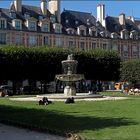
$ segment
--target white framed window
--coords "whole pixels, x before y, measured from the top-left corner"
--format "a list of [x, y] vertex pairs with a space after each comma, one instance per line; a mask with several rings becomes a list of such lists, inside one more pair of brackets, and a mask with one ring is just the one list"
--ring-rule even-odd
[[80, 47], [81, 49], [85, 49], [85, 42], [80, 42]]
[[43, 32], [49, 32], [49, 24], [43, 24], [42, 29]]
[[79, 25], [81, 26], [77, 27], [77, 34], [82, 36], [86, 36], [86, 27], [83, 25]]
[[97, 36], [97, 30], [94, 25], [93, 27], [89, 28], [89, 35], [92, 36]]
[[6, 27], [6, 20], [4, 19], [0, 19], [0, 29], [5, 29]]
[[31, 22], [30, 20], [29, 25], [29, 30], [32, 31], [36, 31], [36, 22]]
[[103, 49], [107, 49], [107, 44], [103, 44]]
[[22, 44], [22, 40], [20, 35], [16, 35], [15, 39], [15, 43], [18, 44]]
[[68, 44], [69, 47], [74, 47], [75, 45], [74, 41], [69, 41]]
[[6, 44], [6, 33], [0, 33], [0, 44]]
[[58, 24], [58, 26], [56, 26], [55, 32], [57, 33], [61, 33], [61, 28]]
[[44, 36], [44, 45], [49, 45], [49, 40], [48, 36]]
[[138, 38], [138, 32], [134, 30], [130, 32], [130, 38], [133, 39], [137, 40]]
[[94, 42], [91, 43], [91, 48], [94, 49], [96, 48], [96, 43]]
[[75, 32], [76, 31], [72, 28], [68, 28], [67, 30], [66, 28], [67, 34], [73, 35]]
[[31, 35], [30, 37], [29, 35], [29, 45], [36, 45], [37, 43], [37, 41], [36, 36]]
[[124, 45], [123, 46], [123, 55], [124, 57], [128, 57], [128, 46]]
[[56, 21], [56, 17], [53, 15], [51, 15], [50, 18], [51, 23], [55, 23]]
[[132, 46], [132, 53], [133, 57], [137, 57], [139, 53], [138, 54], [139, 50], [138, 52], [138, 47], [136, 46]]
[[129, 35], [127, 30], [125, 29], [121, 31], [121, 38], [124, 39], [129, 39]]
[[16, 18], [16, 13], [14, 12], [10, 12], [10, 16], [13, 18]]
[[15, 20], [15, 29], [20, 30], [21, 28], [21, 21]]
[[62, 41], [61, 38], [57, 37], [55, 40], [55, 45], [59, 47], [63, 46], [62, 45]]
[[118, 51], [118, 45], [117, 44], [113, 44], [112, 49], [116, 51]]
[[62, 25], [57, 23], [55, 23], [53, 24], [54, 32], [57, 33], [61, 33], [62, 31]]

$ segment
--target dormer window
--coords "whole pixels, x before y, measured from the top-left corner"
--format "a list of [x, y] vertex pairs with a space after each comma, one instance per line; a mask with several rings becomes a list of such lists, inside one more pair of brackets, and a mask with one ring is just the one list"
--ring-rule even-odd
[[80, 35], [84, 36], [85, 35], [85, 31], [84, 30], [80, 30]]
[[0, 29], [4, 29], [7, 28], [7, 24], [6, 19], [0, 19]]
[[90, 25], [90, 21], [91, 20], [87, 19], [87, 25]]
[[73, 35], [75, 32], [73, 28], [70, 28], [66, 29], [67, 33], [68, 34], [69, 34]]
[[69, 22], [69, 20], [67, 19], [65, 21], [67, 25]]
[[22, 29], [22, 25], [21, 20], [16, 19], [12, 21], [13, 27], [17, 30], [21, 30]]
[[128, 31], [125, 29], [121, 31], [121, 38], [124, 39], [128, 39], [129, 37]]
[[113, 32], [112, 34], [111, 32], [111, 38], [117, 39], [119, 37], [117, 33]]
[[30, 18], [30, 14], [26, 13], [24, 15], [25, 19], [26, 19]]
[[25, 25], [28, 29], [28, 30], [32, 31], [36, 31], [37, 29], [37, 21], [34, 17], [30, 17], [30, 18], [26, 20]]
[[39, 18], [39, 20], [42, 20], [43, 18], [44, 17], [40, 15]]
[[12, 18], [16, 18], [16, 13], [14, 12], [10, 12], [11, 19]]
[[29, 22], [29, 27], [28, 27], [30, 31], [36, 31], [36, 22], [32, 21]]
[[45, 32], [49, 32], [49, 25], [50, 24], [46, 23], [42, 25], [42, 31]]
[[138, 38], [138, 32], [135, 30], [134, 30], [130, 32], [130, 38], [133, 39], [137, 40]]
[[56, 21], [56, 17], [53, 15], [51, 15], [50, 18], [51, 23], [55, 23]]
[[97, 36], [97, 31], [95, 27], [91, 27], [90, 29], [89, 27], [89, 35], [92, 36]]
[[105, 32], [103, 31], [99, 33], [101, 34], [100, 35], [103, 37], [105, 37]]
[[85, 36], [86, 36], [86, 27], [82, 25], [80, 25], [77, 29], [77, 31], [78, 35]]
[[56, 23], [54, 24], [53, 25], [53, 26], [55, 33], [62, 33], [62, 25], [57, 23]]
[[79, 22], [77, 21], [75, 21], [75, 23], [77, 26]]

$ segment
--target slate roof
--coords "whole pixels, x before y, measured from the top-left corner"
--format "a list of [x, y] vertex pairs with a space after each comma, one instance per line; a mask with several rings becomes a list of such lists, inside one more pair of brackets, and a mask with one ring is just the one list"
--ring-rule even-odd
[[[65, 32], [67, 28], [72, 28], [76, 30], [78, 29], [76, 28], [80, 26], [81, 25], [85, 25], [83, 26], [87, 27], [87, 35], [88, 33], [88, 28], [95, 26], [97, 29], [97, 31], [98, 33], [105, 30], [105, 28], [100, 24], [102, 23], [96, 22], [96, 19], [91, 13], [83, 12], [68, 10], [64, 10], [61, 15], [61, 23], [63, 27], [63, 31]], [[99, 33], [98, 35], [100, 35]]]
[[[40, 8], [40, 7], [26, 5], [22, 5], [22, 13], [20, 12], [15, 12], [16, 16], [16, 19], [19, 19], [23, 21], [24, 23], [26, 20], [24, 14], [29, 14], [31, 18], [32, 17], [35, 18], [38, 22], [39, 18], [40, 15], [44, 17], [44, 18], [46, 17], [50, 17], [51, 15], [49, 11], [47, 9], [47, 16], [42, 15]], [[7, 19], [7, 29], [11, 29], [14, 30], [14, 28], [12, 26], [12, 20], [15, 19], [11, 17], [10, 12], [14, 12], [15, 10], [13, 5], [11, 5], [10, 9], [0, 8], [1, 16], [2, 17]], [[27, 27], [23, 24], [22, 25], [22, 30], [27, 31], [28, 31]], [[37, 27], [37, 31], [40, 31], [40, 27], [38, 25]]]
[[113, 17], [110, 16], [106, 17], [106, 27], [109, 32], [115, 32], [119, 34], [120, 34], [120, 31], [124, 29], [128, 29], [126, 30], [131, 31], [136, 30], [140, 35], [140, 30], [137, 25], [136, 22], [134, 22], [129, 19], [127, 19], [125, 20], [126, 24], [125, 26], [120, 25], [119, 20], [119, 18], [117, 17]]
[[[83, 12], [68, 10], [64, 10], [61, 15], [61, 23], [63, 28], [62, 29], [63, 33], [66, 33], [66, 29], [68, 28], [72, 28], [76, 30], [78, 26], [83, 25], [86, 27], [87, 27], [87, 29], [93, 26], [96, 26], [98, 33], [98, 35], [101, 31], [105, 31], [106, 30], [111, 33], [114, 32], [118, 33], [119, 35], [121, 30], [126, 29], [129, 31], [135, 30], [138, 31], [138, 32], [140, 36], [140, 20], [136, 20], [135, 23], [130, 20], [131, 19], [126, 19], [126, 24], [125, 26], [121, 26], [119, 22], [119, 18], [117, 17], [106, 16], [106, 29], [102, 26], [100, 22], [96, 22], [96, 19], [91, 13]], [[27, 5], [22, 5], [22, 13], [18, 12], [16, 12], [16, 18], [22, 20], [24, 23], [26, 19], [24, 15], [26, 13], [30, 15], [30, 17], [32, 17], [39, 21], [39, 17], [40, 15], [44, 17], [45, 19], [46, 17], [50, 18], [51, 14], [48, 9], [47, 12], [47, 16], [44, 16], [42, 15], [40, 7]], [[7, 23], [7, 29], [11, 29], [14, 30], [14, 29], [11, 24], [13, 19], [10, 15], [10, 12], [14, 12], [15, 10], [14, 6], [12, 4], [9, 9], [1, 8], [0, 7], [1, 17], [2, 17], [6, 18], [8, 22]], [[28, 31], [27, 27], [23, 24], [21, 25], [23, 26], [22, 28], [23, 30]], [[37, 31], [40, 32], [40, 28], [41, 27], [37, 26]], [[51, 27], [51, 31], [53, 32], [53, 30]], [[52, 25], [51, 26], [52, 28]]]
[[[76, 29], [78, 26], [83, 25], [87, 27], [87, 26], [90, 27], [96, 24], [96, 18], [90, 13], [75, 11], [68, 10], [64, 10], [61, 15], [61, 22], [64, 27], [68, 28], [72, 28]], [[87, 20], [88, 22], [90, 24], [87, 24]], [[68, 20], [68, 22], [65, 21]]]

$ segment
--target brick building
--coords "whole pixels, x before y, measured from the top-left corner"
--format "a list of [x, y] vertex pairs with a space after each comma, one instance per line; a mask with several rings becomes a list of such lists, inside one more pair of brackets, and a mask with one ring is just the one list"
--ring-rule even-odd
[[97, 48], [108, 49], [112, 49], [118, 51], [122, 59], [127, 60], [125, 59], [140, 58], [140, 20], [137, 20], [132, 17], [128, 17], [126, 18], [124, 13], [122, 13], [117, 17], [105, 16], [105, 5], [101, 4], [97, 5], [97, 18], [90, 13], [82, 12], [78, 11], [64, 10], [61, 14], [60, 9], [60, 0], [48, 0], [50, 1], [42, 0], [40, 2], [40, 7], [25, 5], [23, 5], [21, 0], [13, 0], [11, 4], [8, 9], [0, 8], [0, 44], [12, 44], [23, 45], [28, 47], [37, 46], [43, 46], [45, 45], [51, 47], [55, 46], [60, 47], [67, 47], [69, 48], [74, 47], [83, 49], [87, 50]]

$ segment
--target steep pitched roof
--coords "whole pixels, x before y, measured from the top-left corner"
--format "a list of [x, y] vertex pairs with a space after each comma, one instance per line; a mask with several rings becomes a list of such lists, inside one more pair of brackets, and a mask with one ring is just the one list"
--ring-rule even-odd
[[135, 30], [140, 33], [140, 31], [135, 22], [134, 22], [129, 19], [125, 19], [126, 23], [125, 26], [120, 25], [119, 20], [119, 18], [117, 17], [113, 17], [109, 16], [107, 17], [106, 18], [106, 27], [109, 32], [115, 32], [119, 34], [121, 30], [126, 29], [129, 31]]
[[96, 24], [96, 18], [90, 13], [75, 11], [68, 10], [64, 10], [61, 15], [61, 22], [64, 27], [69, 28], [76, 28], [81, 25], [83, 25], [87, 27], [92, 26]]
[[[22, 13], [29, 13], [30, 15], [31, 16], [37, 19], [38, 19], [38, 16], [41, 15], [42, 15], [42, 13], [40, 7], [27, 5], [22, 5]], [[50, 16], [51, 15], [49, 11], [47, 9], [47, 16]]]

